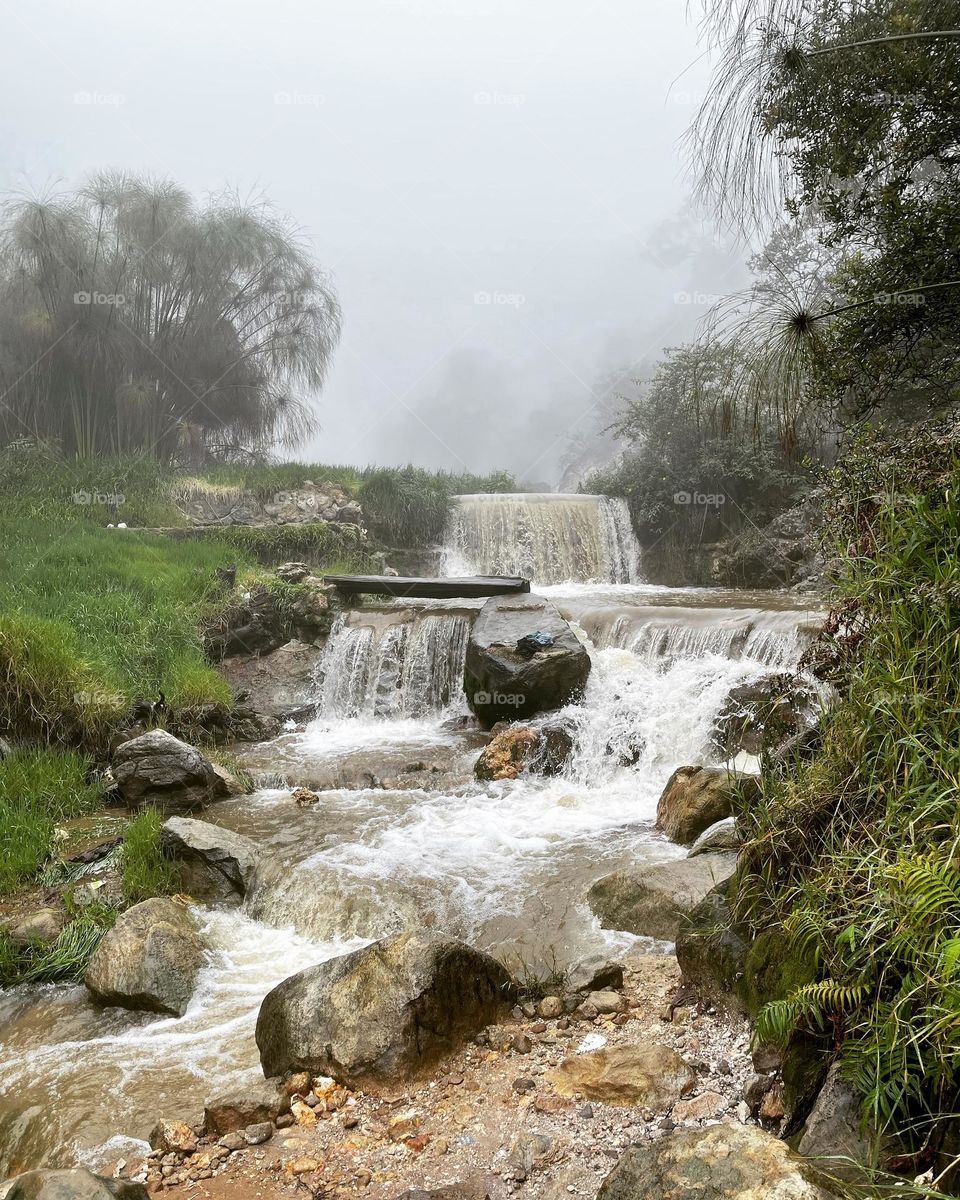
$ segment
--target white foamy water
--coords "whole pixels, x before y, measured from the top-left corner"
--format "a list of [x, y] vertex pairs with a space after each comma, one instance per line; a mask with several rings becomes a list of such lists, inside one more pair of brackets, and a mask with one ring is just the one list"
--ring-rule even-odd
[[95, 1006], [82, 987], [51, 986], [18, 990], [7, 995], [0, 1030], [0, 1094], [5, 1098], [0, 1123], [0, 1174], [11, 1174], [40, 1160], [52, 1165], [69, 1164], [80, 1158], [98, 1164], [106, 1160], [104, 1146], [110, 1137], [144, 1137], [160, 1116], [178, 1116], [192, 1121], [202, 1115], [204, 1100], [262, 1078], [253, 1036], [262, 995], [289, 974], [362, 944], [337, 940], [320, 945], [285, 929], [269, 928], [237, 912], [213, 912], [197, 910], [209, 956], [186, 1014], [179, 1018]]

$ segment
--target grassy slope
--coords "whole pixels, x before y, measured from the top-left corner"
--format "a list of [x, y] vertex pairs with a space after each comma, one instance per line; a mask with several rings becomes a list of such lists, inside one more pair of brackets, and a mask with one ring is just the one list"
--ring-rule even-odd
[[759, 1037], [787, 1039], [795, 1029], [824, 1033], [824, 1047], [834, 1047], [878, 1128], [894, 1128], [918, 1149], [935, 1144], [944, 1115], [956, 1112], [960, 1080], [960, 600], [956, 553], [960, 541], [960, 436], [917, 434], [892, 446], [868, 444], [836, 470], [827, 513], [842, 572], [833, 600], [838, 616], [817, 648], [815, 664], [838, 688], [838, 701], [823, 723], [823, 748], [810, 762], [788, 771], [767, 769], [763, 798], [739, 874], [739, 915], [758, 931], [780, 929], [798, 955], [815, 962], [815, 979], [771, 1003], [759, 1016]]

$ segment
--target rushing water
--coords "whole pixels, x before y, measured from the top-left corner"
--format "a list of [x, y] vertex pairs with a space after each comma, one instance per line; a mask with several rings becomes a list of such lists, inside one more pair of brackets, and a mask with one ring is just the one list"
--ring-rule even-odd
[[[669, 773], [679, 764], [710, 759], [712, 722], [732, 687], [796, 663], [813, 617], [786, 597], [609, 582], [621, 572], [607, 542], [574, 537], [589, 506], [594, 518], [604, 509], [593, 497], [565, 497], [553, 512], [578, 549], [557, 568], [540, 562], [541, 576], [564, 575], [578, 563], [578, 581], [543, 587], [591, 648], [593, 667], [583, 704], [560, 713], [573, 732], [574, 750], [562, 776], [480, 784], [471, 771], [482, 739], [467, 718], [459, 686], [470, 624], [482, 602], [387, 602], [362, 606], [337, 620], [316, 678], [320, 716], [306, 728], [249, 751], [250, 763], [276, 771], [289, 784], [222, 802], [203, 815], [258, 840], [266, 864], [242, 912], [201, 912], [210, 951], [199, 989], [181, 1020], [95, 1007], [80, 987], [48, 986], [0, 994], [0, 1172], [39, 1163], [99, 1162], [123, 1151], [123, 1138], [143, 1138], [159, 1115], [197, 1115], [210, 1094], [259, 1076], [253, 1030], [260, 998], [280, 978], [371, 939], [414, 924], [442, 929], [513, 962], [565, 961], [633, 939], [599, 930], [581, 900], [595, 878], [638, 860], [666, 859], [684, 853], [653, 831], [656, 800]], [[289, 790], [301, 781], [324, 789], [317, 806], [299, 808]], [[513, 570], [529, 551], [513, 544], [503, 552]]]
[[457, 498], [444, 545], [444, 565], [447, 576], [496, 574], [525, 576], [539, 586], [577, 580], [615, 583], [636, 583], [640, 578], [640, 553], [624, 499], [579, 494], [521, 493], [464, 495]]

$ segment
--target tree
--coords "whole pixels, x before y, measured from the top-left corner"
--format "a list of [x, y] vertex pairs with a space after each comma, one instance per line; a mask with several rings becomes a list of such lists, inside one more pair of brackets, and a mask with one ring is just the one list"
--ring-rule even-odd
[[776, 211], [816, 220], [823, 243], [839, 252], [836, 269], [809, 295], [783, 294], [770, 310], [765, 335], [762, 310], [749, 314], [755, 352], [766, 357], [766, 371], [781, 375], [780, 391], [802, 389], [853, 419], [869, 414], [917, 417], [955, 402], [960, 323], [960, 38], [957, 0], [719, 0], [708, 12], [721, 54], [712, 89], [690, 135], [701, 186], [747, 226], [767, 223]]
[[47, 199], [13, 199], [5, 206], [0, 239], [0, 442], [27, 435], [59, 443], [67, 454], [139, 452], [169, 459], [186, 452], [193, 457], [302, 441], [316, 423], [304, 394], [320, 387], [340, 330], [340, 311], [333, 292], [296, 232], [263, 204], [245, 204], [227, 195], [201, 207], [171, 182], [104, 173], [74, 193]]

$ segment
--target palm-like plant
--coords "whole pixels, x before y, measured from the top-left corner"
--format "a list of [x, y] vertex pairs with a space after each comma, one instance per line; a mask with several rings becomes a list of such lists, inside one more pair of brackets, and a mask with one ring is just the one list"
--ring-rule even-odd
[[340, 310], [328, 281], [313, 261], [301, 237], [264, 204], [246, 204], [229, 195], [201, 208], [173, 183], [105, 173], [72, 195], [9, 201], [0, 232], [0, 438], [7, 440], [26, 434], [59, 441], [71, 453], [147, 451], [171, 459], [186, 445], [204, 453], [226, 446], [260, 447], [279, 441], [295, 446], [313, 427], [315, 418], [305, 397], [321, 385], [340, 330]]

